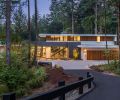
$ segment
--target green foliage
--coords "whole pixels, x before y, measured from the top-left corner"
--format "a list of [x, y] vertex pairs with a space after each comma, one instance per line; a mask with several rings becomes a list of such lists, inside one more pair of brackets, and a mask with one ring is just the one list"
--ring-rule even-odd
[[3, 45], [5, 44], [5, 41], [1, 40], [0, 39], [0, 44]]
[[109, 49], [105, 49], [104, 51], [104, 55], [108, 60], [110, 55], [110, 50]]
[[2, 57], [4, 57], [0, 59], [0, 79], [1, 85], [0, 83], [1, 90], [0, 88], [0, 93], [11, 92], [16, 92], [18, 96], [21, 96], [27, 94], [32, 88], [36, 88], [42, 86], [43, 82], [44, 82], [46, 77], [46, 73], [44, 68], [34, 68], [34, 70], [27, 67], [27, 65], [26, 61], [24, 57], [23, 58], [19, 57], [16, 53], [12, 53], [11, 56], [11, 64], [10, 66], [6, 65], [4, 55], [3, 53]]
[[48, 29], [50, 33], [56, 34], [60, 34], [63, 30], [63, 26], [61, 22], [52, 22], [51, 24], [50, 22], [49, 28], [50, 29]]
[[44, 78], [46, 77], [45, 68], [41, 67], [36, 69], [35, 70], [35, 76], [39, 77]]
[[27, 82], [27, 86], [28, 85], [32, 88], [37, 88], [42, 86], [43, 82], [40, 78], [36, 77], [38, 78], [31, 79], [31, 80]]
[[[72, 25], [72, 15], [73, 13], [74, 21], [74, 26], [75, 33], [90, 33], [94, 34], [95, 32], [95, 23], [97, 23], [98, 29], [98, 33], [102, 34], [103, 33], [105, 32], [105, 24], [106, 26], [107, 32], [107, 33], [116, 34], [117, 30], [116, 31], [117, 25], [117, 18], [115, 15], [115, 14], [117, 15], [117, 11], [116, 4], [119, 3], [119, 0], [106, 0], [106, 10], [105, 12], [104, 5], [104, 0], [51, 0], [50, 13], [50, 14], [45, 17], [41, 18], [40, 25], [42, 28], [41, 33], [59, 33], [60, 31], [58, 30], [58, 32], [56, 29], [58, 28], [52, 27], [54, 26], [59, 27], [58, 23], [56, 26], [57, 21], [58, 22], [60, 22], [63, 26], [63, 30], [61, 27], [61, 31], [67, 31], [65, 32], [71, 33]], [[97, 22], [96, 21], [96, 3], [97, 5]], [[105, 16], [106, 18], [106, 24], [105, 23]], [[113, 18], [115, 18], [114, 22], [113, 19]], [[54, 32], [54, 30], [56, 30], [56, 31]], [[67, 30], [68, 29], [70, 30]]]
[[[46, 15], [42, 16], [44, 17], [38, 15], [38, 26], [40, 30], [38, 31], [41, 33], [61, 33], [61, 31], [66, 31], [66, 29], [68, 33], [70, 33], [72, 28], [72, 15], [73, 13], [74, 21], [74, 26], [75, 33], [94, 33], [95, 27], [96, 26], [95, 23], [99, 24], [98, 25], [98, 33], [104, 33], [105, 29], [105, 13], [104, 4], [104, 0], [51, 0], [50, 10], [50, 14]], [[27, 24], [27, 17], [23, 11], [22, 8], [23, 1], [21, 0], [20, 1], [19, 7], [20, 8], [13, 10], [13, 15], [12, 17], [13, 19], [12, 34], [16, 35], [16, 34], [20, 36], [22, 40], [23, 39], [28, 39]], [[118, 25], [117, 24], [118, 20], [117, 19], [118, 6], [119, 0], [106, 0], [106, 23], [107, 33], [109, 33], [116, 34]], [[34, 16], [33, 14], [31, 22], [32, 26], [31, 28], [32, 40], [35, 40], [35, 25]], [[98, 12], [97, 17], [97, 22], [95, 21], [96, 17], [96, 13], [95, 9], [97, 3], [98, 6], [97, 11]], [[5, 33], [5, 29], [1, 28], [4, 27], [0, 25], [0, 27], [1, 33]], [[0, 10], [0, 19], [3, 14], [1, 11], [4, 11], [2, 10], [4, 9]], [[113, 19], [113, 18], [115, 18], [114, 22]], [[14, 40], [16, 41], [15, 38]], [[0, 4], [1, 6], [1, 2]], [[68, 29], [70, 30], [67, 30]]]
[[[24, 13], [22, 7], [22, 3], [20, 0], [20, 4], [17, 6], [19, 6], [17, 10], [16, 8], [15, 11], [13, 13], [13, 20], [14, 26], [13, 24], [14, 33], [16, 33], [12, 35], [16, 35], [18, 39], [19, 40], [23, 39], [27, 39], [28, 38], [27, 34], [28, 36], [27, 31], [27, 17]], [[17, 42], [17, 39], [16, 40]]]
[[7, 93], [9, 91], [7, 86], [5, 84], [1, 84], [0, 82], [0, 94]]
[[26, 89], [27, 88], [26, 85], [26, 81], [30, 80], [30, 78], [32, 78], [34, 76], [32, 72], [27, 68], [26, 67], [26, 63], [25, 65], [22, 61], [21, 63], [21, 60], [17, 59], [17, 55], [16, 57], [14, 53], [14, 57], [12, 54], [12, 61], [11, 66], [6, 65], [4, 61], [5, 60], [0, 60], [1, 65], [0, 66], [0, 76], [1, 82], [6, 84], [10, 92], [19, 90], [22, 86], [23, 87]]
[[39, 29], [40, 33], [47, 33], [49, 28], [49, 22], [48, 24], [49, 20], [45, 15], [41, 18], [40, 19], [39, 23], [40, 25], [39, 24], [40, 31]]
[[42, 86], [43, 83], [46, 79], [46, 75], [47, 77], [46, 73], [45, 68], [41, 67], [40, 68], [36, 68], [32, 69], [34, 72], [35, 77], [26, 83], [32, 88], [36, 88]]
[[114, 61], [110, 62], [110, 64], [107, 64], [95, 66], [90, 67], [98, 71], [103, 72], [105, 71], [106, 72], [114, 73], [120, 75], [120, 69], [119, 65], [120, 65], [119, 61]]
[[85, 32], [86, 33], [91, 33], [92, 34], [93, 33], [93, 29], [95, 17], [93, 16], [87, 16], [89, 17], [85, 17], [82, 21], [83, 22], [81, 22], [84, 29], [86, 29]]

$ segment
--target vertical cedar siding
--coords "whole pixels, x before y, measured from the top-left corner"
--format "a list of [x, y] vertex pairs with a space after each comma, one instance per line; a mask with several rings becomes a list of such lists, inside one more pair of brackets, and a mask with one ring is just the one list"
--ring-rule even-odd
[[[113, 41], [113, 37], [107, 36], [107, 41]], [[103, 37], [100, 37], [101, 42], [102, 41], [106, 41], [106, 37], [105, 36], [101, 36]]]
[[68, 36], [67, 39], [69, 41], [74, 41], [74, 37], [72, 36]]
[[[95, 50], [97, 51], [93, 50], [88, 50], [87, 53], [87, 60], [107, 60], [104, 53], [104, 50]], [[118, 58], [118, 51], [116, 50], [111, 50], [110, 53], [109, 60], [117, 60]]]
[[81, 36], [81, 41], [97, 41], [97, 37], [95, 36]]
[[[97, 41], [97, 36], [81, 36], [80, 39], [80, 41]], [[46, 40], [51, 41], [60, 41], [60, 36], [46, 36]], [[76, 41], [75, 36], [67, 36], [67, 41]], [[107, 36], [107, 41], [113, 41], [115, 39], [113, 37], [109, 36]], [[106, 37], [104, 36], [100, 36], [100, 41], [106, 41]], [[65, 37], [66, 36], [63, 36], [63, 42]]]

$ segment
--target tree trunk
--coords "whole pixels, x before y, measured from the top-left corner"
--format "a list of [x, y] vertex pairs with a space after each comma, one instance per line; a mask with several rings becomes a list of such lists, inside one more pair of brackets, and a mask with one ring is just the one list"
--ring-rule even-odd
[[11, 45], [10, 34], [10, 30], [11, 32], [10, 28], [11, 20], [10, 22], [11, 16], [11, 0], [6, 0], [5, 4], [6, 2], [6, 62], [9, 66], [10, 64], [10, 55]]
[[98, 11], [97, 2], [96, 0], [95, 10], [94, 8], [95, 14], [95, 34], [99, 33], [98, 32], [98, 27], [97, 23], [98, 19]]
[[120, 4], [119, 2], [118, 9], [118, 37], [119, 49], [119, 64], [120, 62]]
[[38, 16], [37, 12], [38, 14], [37, 7], [37, 0], [35, 0], [35, 29], [36, 33], [35, 31], [36, 37], [35, 45], [34, 52], [34, 56], [33, 63], [36, 64], [37, 58], [37, 46], [38, 34]]
[[[104, 6], [105, 14], [104, 18], [105, 16], [104, 20], [105, 18], [104, 22], [105, 20], [104, 26], [105, 34], [106, 46], [106, 50], [110, 51], [109, 50], [108, 47], [107, 34], [107, 30], [106, 25], [107, 21], [106, 23], [107, 19], [106, 17], [107, 11], [106, 5], [107, 7], [106, 2], [106, 0], [104, 0]], [[107, 60], [109, 65], [109, 54], [108, 53], [106, 58]]]
[[28, 0], [28, 30], [29, 36], [28, 49], [29, 50], [28, 53], [28, 66], [31, 67], [31, 28], [30, 15], [30, 0]]
[[74, 34], [74, 1], [72, 0], [72, 34]]

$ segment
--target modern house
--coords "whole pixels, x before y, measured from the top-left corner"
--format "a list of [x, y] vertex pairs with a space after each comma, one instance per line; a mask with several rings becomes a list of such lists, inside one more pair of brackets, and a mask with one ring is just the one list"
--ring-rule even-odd
[[[118, 59], [118, 45], [116, 45], [117, 37], [117, 35], [113, 35], [109, 34], [106, 35], [102, 34], [39, 34], [39, 41], [37, 42], [38, 46], [38, 50], [37, 57], [38, 61], [40, 59], [72, 59], [87, 60], [104, 60], [108, 59], [108, 57], [106, 57], [106, 44], [109, 50], [109, 60]], [[34, 49], [35, 48], [32, 48], [32, 53]], [[107, 56], [108, 54], [107, 52]], [[108, 49], [107, 51], [108, 52]]]

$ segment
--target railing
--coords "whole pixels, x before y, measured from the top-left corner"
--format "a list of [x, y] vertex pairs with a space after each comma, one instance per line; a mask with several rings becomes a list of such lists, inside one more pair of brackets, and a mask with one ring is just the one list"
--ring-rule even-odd
[[[78, 88], [79, 88], [79, 94], [83, 94], [83, 87], [84, 85], [88, 85], [88, 89], [90, 89], [93, 81], [94, 79], [95, 78], [91, 75], [89, 74], [91, 73], [87, 72], [87, 77], [88, 78], [84, 79], [80, 77], [78, 81], [67, 85], [65, 85], [65, 81], [62, 81], [58, 83], [59, 87], [51, 91], [44, 93], [35, 95], [22, 99], [23, 100], [51, 100], [56, 98], [59, 97], [59, 100], [65, 100], [65, 94], [69, 92]], [[16, 100], [15, 93], [10, 93], [8, 94], [4, 94], [3, 96], [3, 100]]]

